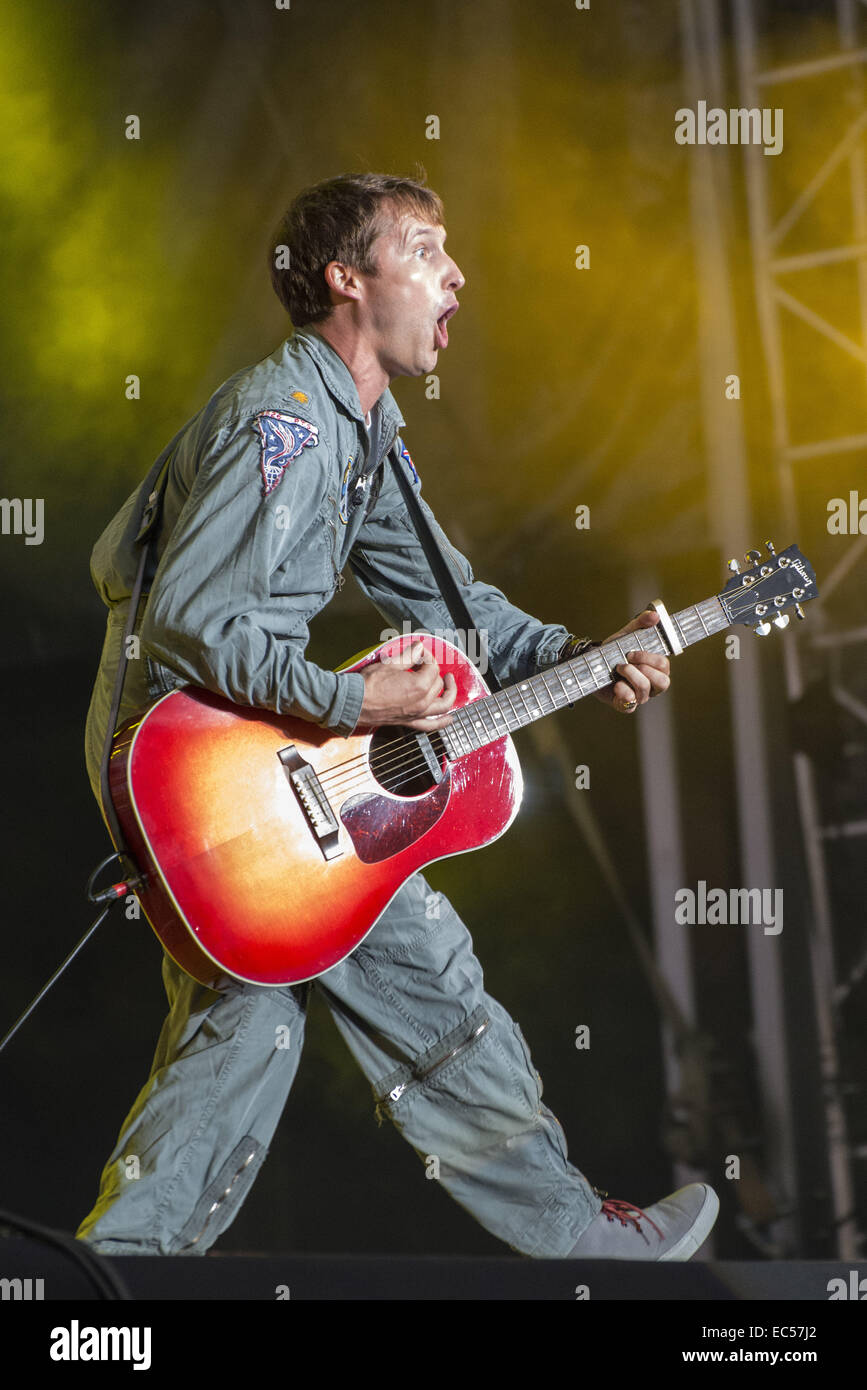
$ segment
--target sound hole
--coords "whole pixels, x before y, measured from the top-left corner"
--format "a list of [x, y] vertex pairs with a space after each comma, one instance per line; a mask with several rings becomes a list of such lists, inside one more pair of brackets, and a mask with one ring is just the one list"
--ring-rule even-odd
[[381, 787], [392, 794], [403, 797], [416, 797], [430, 791], [440, 779], [434, 776], [432, 761], [442, 772], [446, 765], [446, 752], [439, 733], [421, 734], [404, 726], [383, 726], [379, 727], [372, 736], [369, 753], [369, 765], [374, 776]]

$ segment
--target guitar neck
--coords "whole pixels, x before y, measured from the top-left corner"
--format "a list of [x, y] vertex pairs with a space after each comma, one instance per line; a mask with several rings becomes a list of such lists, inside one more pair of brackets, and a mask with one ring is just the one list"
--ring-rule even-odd
[[[451, 723], [439, 731], [449, 762], [476, 750], [545, 716], [567, 707], [611, 684], [613, 667], [626, 660], [626, 653], [639, 649], [668, 656], [672, 653], [658, 625], [636, 631], [558, 664], [453, 711]], [[683, 649], [729, 627], [729, 621], [719, 597], [715, 596], [670, 616]]]

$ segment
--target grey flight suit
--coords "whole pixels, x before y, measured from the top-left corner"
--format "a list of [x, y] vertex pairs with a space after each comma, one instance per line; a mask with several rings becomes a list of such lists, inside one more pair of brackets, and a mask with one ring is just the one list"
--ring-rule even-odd
[[[373, 1087], [378, 1114], [388, 1116], [422, 1158], [438, 1156], [441, 1183], [485, 1228], [526, 1256], [566, 1257], [602, 1204], [582, 1174], [568, 1162], [563, 1129], [542, 1100], [542, 1086], [519, 1027], [485, 989], [469, 934], [449, 902], [417, 873], [401, 888], [364, 942], [345, 960], [309, 984], [276, 988], [234, 984], [220, 994], [199, 985], [164, 955], [163, 976], [170, 1007], [150, 1071], [103, 1172], [98, 1201], [76, 1233], [103, 1254], [203, 1254], [235, 1217], [266, 1154], [301, 1058], [309, 989], [320, 990], [344, 1039]], [[177, 435], [95, 545], [91, 571], [110, 616], [86, 731], [88, 772], [99, 800], [99, 763], [137, 558], [133, 542], [143, 501], [166, 458], [171, 460], [155, 568], [141, 630], [141, 658], [129, 661], [120, 719], [181, 683], [204, 686], [239, 702], [305, 718], [347, 736], [357, 725], [365, 688], [360, 673], [326, 671], [305, 659], [309, 622], [338, 590], [346, 564], [389, 625], [449, 634], [452, 626], [385, 456], [392, 449], [419, 493], [419, 479], [398, 434], [403, 419], [389, 390], [375, 404], [368, 433], [352, 377], [340, 358], [315, 329], [299, 331], [268, 358], [231, 378]], [[486, 632], [491, 662], [504, 682], [527, 676], [553, 663], [568, 634], [563, 625], [545, 625], [510, 604], [499, 590], [475, 579], [467, 560], [449, 544], [422, 502], [458, 575], [478, 628]]]

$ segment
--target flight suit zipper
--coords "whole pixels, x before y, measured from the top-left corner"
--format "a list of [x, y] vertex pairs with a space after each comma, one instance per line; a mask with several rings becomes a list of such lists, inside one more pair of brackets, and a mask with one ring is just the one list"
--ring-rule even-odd
[[[342, 573], [338, 570], [335, 557], [337, 552], [338, 542], [338, 536], [336, 524], [333, 520], [329, 519], [328, 524], [333, 534], [332, 547], [331, 551], [332, 567], [334, 575], [337, 592], [341, 591], [345, 583], [345, 579]], [[329, 501], [335, 505], [335, 500], [333, 496], [329, 496]]]
[[490, 1020], [486, 1017], [476, 1028], [470, 1037], [453, 1049], [444, 1057], [421, 1071], [416, 1071], [412, 1081], [401, 1083], [394, 1087], [388, 1094], [388, 1099], [394, 1103], [409, 1090], [420, 1084], [475, 1042], [480, 1035], [484, 1033], [489, 1026]]

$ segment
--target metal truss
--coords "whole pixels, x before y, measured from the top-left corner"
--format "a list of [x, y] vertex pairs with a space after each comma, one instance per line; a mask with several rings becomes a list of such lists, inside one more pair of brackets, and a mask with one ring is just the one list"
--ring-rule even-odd
[[[806, 508], [804, 460], [867, 451], [867, 391], [863, 400], [864, 429], [809, 439], [794, 438], [793, 405], [787, 386], [787, 365], [793, 353], [795, 325], [804, 325], [867, 369], [867, 193], [863, 141], [867, 123], [864, 72], [867, 48], [857, 44], [860, 0], [836, 0], [828, 6], [829, 31], [834, 25], [839, 48], [816, 59], [778, 66], [762, 66], [754, 0], [733, 0], [733, 21], [741, 105], [752, 109], [779, 106], [782, 83], [789, 103], [815, 101], [816, 80], [836, 72], [850, 105], [832, 135], [833, 145], [801, 191], [778, 213], [779, 164], [755, 144], [743, 146], [756, 303], [770, 390], [775, 475], [786, 534], [818, 537], [816, 513]], [[852, 1161], [858, 1152], [849, 1144], [839, 1059], [844, 1043], [840, 1005], [857, 983], [858, 965], [841, 985], [834, 956], [839, 953], [842, 924], [835, 913], [829, 857], [834, 842], [867, 834], [867, 796], [863, 814], [848, 815], [837, 824], [825, 824], [820, 792], [829, 775], [806, 751], [794, 751], [794, 779], [806, 856], [810, 898], [809, 942], [820, 1058], [833, 1217], [840, 1259], [858, 1259], [862, 1253], [855, 1213]], [[801, 701], [818, 669], [822, 673], [833, 702], [853, 719], [867, 726], [867, 706], [849, 683], [867, 649], [867, 626], [835, 626], [834, 613], [855, 602], [867, 538], [857, 533], [840, 540], [840, 557], [828, 573], [820, 574], [819, 621], [783, 646], [787, 695], [792, 704]], [[817, 246], [788, 255], [783, 246], [793, 227], [805, 231], [805, 214], [818, 207], [834, 175], [847, 177], [852, 209], [852, 235], [836, 246]], [[826, 279], [813, 279], [811, 307], [798, 294], [798, 276], [805, 272], [850, 265], [860, 326], [858, 341], [840, 329], [830, 311], [831, 287]], [[823, 312], [821, 286], [826, 284], [828, 310]], [[820, 285], [820, 307], [815, 306], [815, 284]], [[773, 1], [763, 13], [774, 19]], [[792, 18], [782, 13], [783, 26]]]

